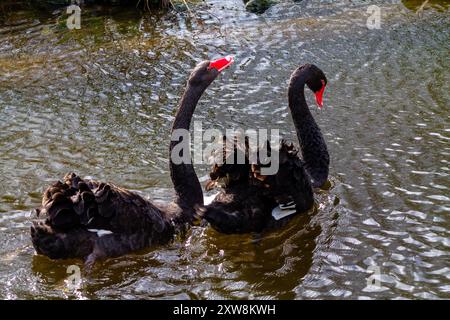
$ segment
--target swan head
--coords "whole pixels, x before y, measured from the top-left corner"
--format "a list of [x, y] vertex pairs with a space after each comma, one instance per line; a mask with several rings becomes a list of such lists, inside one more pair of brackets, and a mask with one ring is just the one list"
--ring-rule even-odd
[[193, 71], [189, 79], [189, 84], [193, 86], [209, 86], [217, 77], [221, 72], [230, 66], [234, 63], [234, 59], [231, 55], [226, 57], [215, 60], [209, 61], [205, 61], [199, 64]]
[[314, 92], [316, 98], [316, 102], [319, 108], [323, 108], [323, 94], [325, 90], [327, 83], [327, 79], [325, 75], [321, 69], [314, 65], [310, 64], [311, 65], [306, 65], [309, 72], [309, 76], [306, 82], [306, 83], [310, 90]]

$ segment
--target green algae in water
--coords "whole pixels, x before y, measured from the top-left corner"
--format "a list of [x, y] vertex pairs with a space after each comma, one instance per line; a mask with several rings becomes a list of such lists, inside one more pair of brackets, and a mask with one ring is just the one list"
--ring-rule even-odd
[[444, 10], [449, 7], [450, 3], [450, 1], [448, 0], [427, 0], [429, 1], [423, 0], [402, 0], [403, 5], [407, 8], [415, 11], [421, 9], [425, 9], [432, 8], [440, 10]]

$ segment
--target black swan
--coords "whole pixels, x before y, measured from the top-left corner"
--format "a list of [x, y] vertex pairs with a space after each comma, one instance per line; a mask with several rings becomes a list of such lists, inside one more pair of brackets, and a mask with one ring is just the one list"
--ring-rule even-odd
[[[293, 145], [282, 140], [279, 151], [279, 171], [273, 175], [261, 175], [261, 163], [230, 164], [214, 165], [210, 175], [211, 179], [207, 184], [207, 190], [220, 186], [221, 190], [211, 204], [198, 210], [200, 215], [215, 229], [223, 233], [240, 233], [257, 232], [281, 226], [290, 221], [286, 217], [294, 213], [308, 211], [314, 204], [313, 188], [322, 187], [328, 179], [329, 165], [330, 160], [326, 144], [321, 132], [310, 111], [305, 99], [304, 88], [305, 84], [315, 93], [317, 105], [322, 108], [323, 102], [323, 95], [327, 82], [326, 76], [317, 66], [310, 64], [304, 64], [294, 71], [291, 77], [288, 93], [289, 105], [300, 145], [301, 159]], [[245, 143], [233, 143], [231, 147], [224, 148], [223, 154], [224, 160], [230, 155], [236, 157], [236, 153], [243, 152], [248, 161], [248, 146], [245, 138]]]
[[[191, 163], [174, 164], [170, 156], [170, 172], [176, 195], [175, 201], [164, 206], [156, 205], [134, 193], [111, 184], [82, 179], [73, 173], [66, 174], [63, 182], [57, 182], [44, 192], [42, 205], [36, 212], [38, 217], [44, 215], [47, 219], [34, 221], [31, 230], [31, 239], [36, 252], [54, 259], [80, 258], [85, 260], [86, 266], [91, 266], [96, 260], [108, 257], [117, 257], [152, 245], [168, 243], [173, 238], [175, 233], [185, 226], [193, 223], [195, 219], [195, 207], [203, 204], [203, 195], [201, 186]], [[222, 71], [234, 62], [231, 56], [211, 62], [206, 61], [199, 64], [190, 75], [173, 124], [172, 132], [177, 129], [189, 130], [191, 119], [197, 104], [205, 90]], [[170, 152], [182, 140], [181, 136], [178, 141], [170, 141]]]

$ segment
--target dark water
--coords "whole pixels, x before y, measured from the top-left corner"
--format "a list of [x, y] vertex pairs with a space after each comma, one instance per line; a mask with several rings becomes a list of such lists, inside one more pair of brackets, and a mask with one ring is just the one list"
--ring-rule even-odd
[[[195, 18], [186, 14], [138, 14], [133, 10], [113, 9], [108, 13], [91, 8], [83, 11], [81, 30], [69, 32], [66, 27], [64, 13], [26, 10], [7, 16], [0, 28], [0, 254], [0, 298], [202, 298], [350, 298], [450, 298], [450, 201], [449, 26], [448, 1], [432, 1], [417, 13], [422, 1], [303, 1], [297, 4], [283, 1], [260, 17], [246, 13], [241, 0], [213, 1], [195, 10]], [[263, 235], [226, 236], [204, 227], [195, 227], [183, 238], [167, 246], [100, 263], [91, 274], [84, 274], [82, 285], [75, 291], [67, 289], [67, 267], [80, 261], [55, 262], [35, 254], [29, 238], [30, 210], [39, 204], [41, 193], [47, 185], [70, 171], [119, 184], [155, 199], [168, 200], [173, 196], [168, 171], [167, 152], [171, 122], [187, 75], [198, 61], [234, 53], [237, 62], [210, 87], [197, 109], [194, 120], [203, 121], [204, 128], [279, 128], [284, 136], [295, 140], [294, 128], [288, 111], [286, 94], [289, 75], [300, 63], [315, 63], [325, 71], [329, 80], [324, 110], [311, 109], [323, 131], [331, 153], [331, 190], [317, 194], [318, 212], [300, 216], [282, 230]], [[381, 30], [369, 30], [366, 25], [368, 3], [381, 6]], [[380, 286], [367, 286], [367, 280], [378, 266]], [[205, 180], [208, 166], [198, 166], [197, 173]]]

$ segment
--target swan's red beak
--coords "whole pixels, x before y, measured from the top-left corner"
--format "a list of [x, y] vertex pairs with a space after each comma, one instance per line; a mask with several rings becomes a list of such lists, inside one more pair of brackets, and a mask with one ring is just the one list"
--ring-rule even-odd
[[211, 62], [208, 69], [213, 69], [214, 67], [217, 71], [221, 72], [222, 71], [234, 63], [234, 59], [233, 56], [228, 56]]
[[323, 106], [323, 94], [325, 90], [326, 85], [323, 79], [322, 82], [323, 85], [321, 89], [315, 93], [316, 98], [316, 102], [319, 108], [321, 109]]

